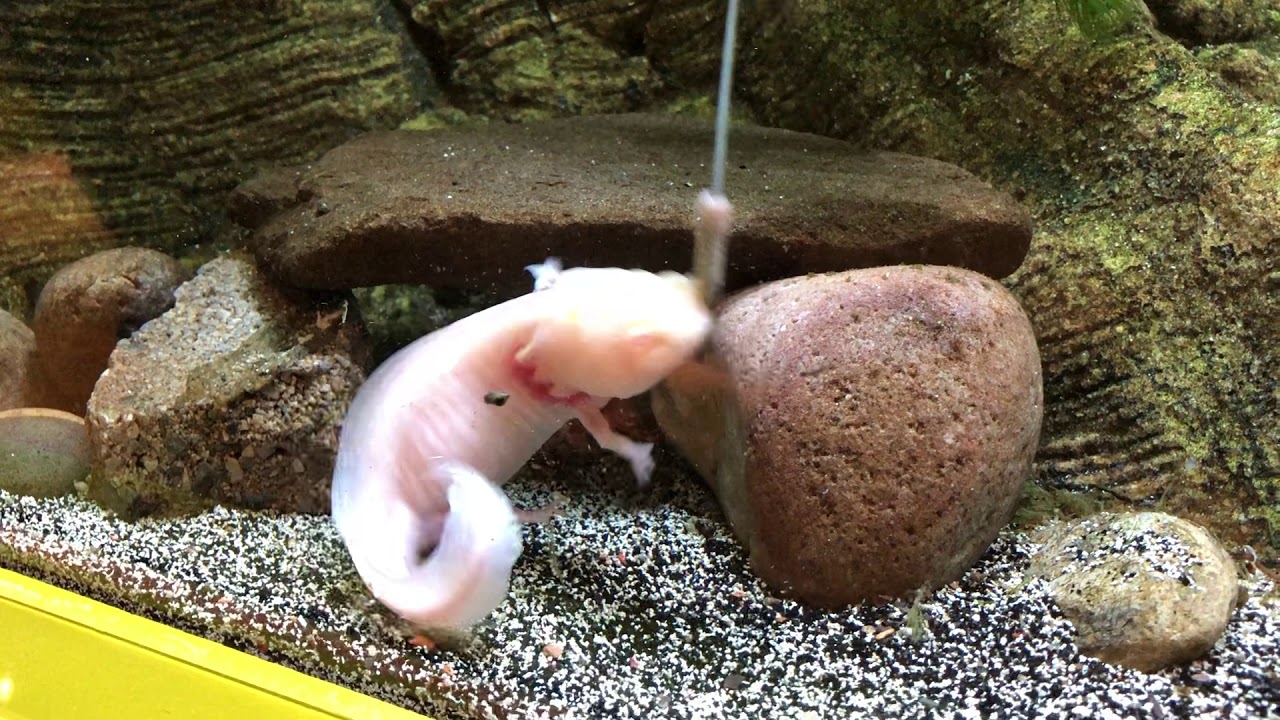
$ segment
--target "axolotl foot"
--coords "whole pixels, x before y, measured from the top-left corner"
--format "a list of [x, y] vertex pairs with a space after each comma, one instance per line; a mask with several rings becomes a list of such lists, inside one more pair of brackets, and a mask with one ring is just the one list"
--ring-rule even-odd
[[654, 443], [632, 443], [634, 452], [627, 457], [637, 481], [638, 488], [645, 489], [649, 484], [655, 464], [652, 455]]
[[612, 451], [628, 461], [640, 489], [646, 488], [649, 484], [655, 464], [652, 455], [654, 444], [635, 441], [613, 430], [607, 420], [599, 409], [588, 405], [579, 405], [576, 409], [578, 419], [602, 448]]

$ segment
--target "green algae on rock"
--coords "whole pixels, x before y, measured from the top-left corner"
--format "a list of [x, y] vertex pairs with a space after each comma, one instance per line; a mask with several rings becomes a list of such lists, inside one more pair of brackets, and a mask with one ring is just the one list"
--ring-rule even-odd
[[638, 47], [643, 46], [638, 24], [649, 13], [645, 3], [617, 0], [540, 3], [513, 3], [502, 0], [405, 0], [414, 21], [431, 34], [438, 63], [445, 67], [451, 99], [468, 110], [523, 121], [566, 115], [628, 112], [640, 108], [659, 87], [659, 79]]
[[1280, 22], [1280, 9], [1273, 0], [1145, 0], [1156, 20], [1160, 30], [1190, 46], [1243, 42], [1264, 38], [1268, 32], [1273, 33]]
[[397, 350], [417, 339], [482, 309], [500, 302], [502, 298], [486, 295], [478, 292], [437, 290], [417, 285], [380, 285], [366, 288], [357, 288], [353, 292], [371, 342], [374, 361], [378, 364]]
[[1085, 654], [1148, 673], [1199, 658], [1218, 641], [1226, 627], [1239, 596], [1236, 565], [1227, 551], [1207, 530], [1181, 519], [1158, 512], [1102, 513], [1074, 522], [1049, 527], [1040, 532], [1041, 551], [1033, 557], [1029, 572], [1046, 580], [1049, 593], [1075, 627], [1077, 647]]

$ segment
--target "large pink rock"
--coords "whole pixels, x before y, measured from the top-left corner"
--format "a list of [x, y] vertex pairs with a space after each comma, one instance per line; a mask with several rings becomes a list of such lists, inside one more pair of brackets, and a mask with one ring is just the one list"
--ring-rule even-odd
[[907, 596], [921, 586], [936, 587], [957, 578], [982, 554], [1009, 519], [1037, 447], [1042, 413], [1041, 364], [1030, 324], [1016, 300], [995, 281], [973, 272], [952, 267], [900, 266], [795, 278], [767, 284], [729, 298], [720, 309], [707, 365], [685, 367], [654, 394], [654, 410], [663, 428], [713, 487], [735, 531], [749, 549], [754, 567], [768, 583], [814, 604], [834, 607], [880, 596]]

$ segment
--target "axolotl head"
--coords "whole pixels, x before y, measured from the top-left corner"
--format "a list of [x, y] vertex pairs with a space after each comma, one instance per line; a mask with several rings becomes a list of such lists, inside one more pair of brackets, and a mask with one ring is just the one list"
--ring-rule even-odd
[[556, 272], [552, 283], [539, 278], [552, 309], [541, 321], [527, 349], [526, 359], [533, 364], [538, 380], [550, 383], [560, 392], [580, 392], [599, 397], [630, 397], [647, 391], [696, 354], [712, 327], [712, 316], [691, 279], [679, 273], [607, 268], [573, 268]]

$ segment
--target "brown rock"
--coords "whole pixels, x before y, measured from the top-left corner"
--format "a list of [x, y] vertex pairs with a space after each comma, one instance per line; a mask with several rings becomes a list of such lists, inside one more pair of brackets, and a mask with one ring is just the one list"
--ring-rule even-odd
[[[736, 91], [755, 117], [771, 124], [954, 161], [1016, 194], [1044, 227], [1022, 267], [1006, 282], [1036, 323], [1045, 374], [1046, 414], [1035, 479], [1051, 492], [1071, 490], [1118, 509], [1160, 500], [1162, 509], [1196, 520], [1230, 545], [1249, 544], [1264, 564], [1280, 568], [1280, 243], [1280, 68], [1275, 0], [1160, 0], [1149, 4], [1161, 31], [1132, 26], [1104, 49], [1105, 62], [1080, 61], [1098, 51], [1071, 28], [1060, 3], [1029, 0], [993, 3], [915, 3], [891, 20], [866, 0], [786, 3], [789, 12], [768, 14], [743, 47]], [[1169, 7], [1201, 7], [1194, 32], [1176, 40], [1166, 35]], [[1214, 44], [1235, 23], [1256, 41], [1233, 48]]]
[[33, 331], [7, 312], [0, 310], [0, 411], [16, 408], [36, 406], [40, 404], [41, 396], [36, 357], [36, 345]]
[[1051, 597], [1075, 627], [1079, 650], [1093, 657], [1147, 672], [1194, 660], [1209, 650], [1224, 632], [1239, 593], [1234, 561], [1218, 540], [1205, 529], [1169, 514], [1145, 512], [1117, 514], [1103, 513], [1068, 524], [1052, 526], [1041, 537], [1042, 550], [1033, 557], [1030, 572], [1046, 579]]
[[720, 309], [709, 364], [682, 369], [654, 394], [654, 410], [662, 427], [711, 484], [739, 538], [748, 546], [753, 565], [766, 581], [813, 604], [834, 607], [880, 596], [905, 596], [922, 586], [936, 587], [959, 576], [982, 554], [1011, 514], [1036, 448], [1042, 412], [1039, 358], [1029, 322], [1013, 297], [994, 281], [963, 269], [919, 266], [868, 269], [775, 282], [729, 298]]
[[[698, 121], [655, 115], [576, 117], [540, 123], [368, 134], [333, 150], [314, 164], [263, 176], [240, 187], [232, 197], [232, 215], [255, 231], [250, 244], [259, 258], [284, 280], [301, 287], [340, 288], [407, 282], [524, 292], [529, 284], [520, 267], [555, 254], [567, 263], [650, 268], [689, 267], [695, 192], [709, 181], [710, 127]], [[812, 135], [748, 126], [734, 129], [728, 187], [738, 212], [728, 281], [731, 288], [799, 274], [905, 262], [953, 263], [1000, 278], [1018, 267], [1030, 244], [1029, 216], [1012, 199], [954, 165], [900, 154], [862, 152], [850, 144]]]
[[158, 316], [173, 305], [174, 291], [189, 275], [173, 258], [154, 250], [131, 247], [99, 252], [62, 267], [44, 286], [36, 306], [34, 329], [43, 369], [59, 408], [78, 414], [84, 413], [86, 403], [118, 340], [128, 337], [146, 322]]
[[306, 512], [327, 512], [338, 425], [370, 362], [366, 340], [345, 298], [317, 298], [273, 284], [248, 259], [232, 256], [206, 263], [194, 279], [177, 289], [175, 307], [119, 344], [89, 402], [87, 418], [95, 457], [89, 495], [107, 506], [130, 515], [201, 508], [212, 502]]

